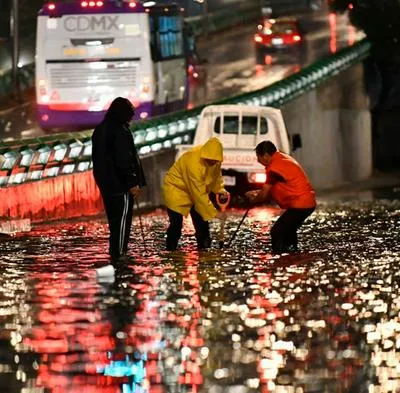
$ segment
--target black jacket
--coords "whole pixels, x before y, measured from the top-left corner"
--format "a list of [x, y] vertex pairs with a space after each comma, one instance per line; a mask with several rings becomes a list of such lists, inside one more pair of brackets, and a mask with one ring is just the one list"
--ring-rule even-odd
[[128, 192], [132, 187], [137, 186], [144, 187], [146, 183], [144, 174], [140, 160], [138, 156], [133, 137], [128, 125], [122, 124], [111, 119], [106, 119], [95, 128], [92, 137], [92, 146], [93, 174], [96, 182], [100, 190], [103, 195], [113, 195]]

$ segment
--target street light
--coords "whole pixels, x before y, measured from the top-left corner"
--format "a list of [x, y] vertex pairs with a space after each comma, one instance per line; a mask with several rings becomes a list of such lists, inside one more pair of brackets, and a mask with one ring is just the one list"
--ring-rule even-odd
[[11, 41], [12, 45], [12, 90], [14, 97], [17, 101], [21, 101], [19, 80], [18, 71], [18, 67], [20, 50], [19, 37], [19, 0], [12, 0], [12, 6], [10, 14], [10, 31], [12, 39]]

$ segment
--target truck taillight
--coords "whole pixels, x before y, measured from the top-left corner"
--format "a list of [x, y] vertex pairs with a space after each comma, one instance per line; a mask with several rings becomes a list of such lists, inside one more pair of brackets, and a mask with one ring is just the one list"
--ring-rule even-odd
[[249, 183], [254, 183], [261, 184], [266, 182], [266, 175], [265, 173], [257, 172], [252, 172], [248, 174], [248, 179]]

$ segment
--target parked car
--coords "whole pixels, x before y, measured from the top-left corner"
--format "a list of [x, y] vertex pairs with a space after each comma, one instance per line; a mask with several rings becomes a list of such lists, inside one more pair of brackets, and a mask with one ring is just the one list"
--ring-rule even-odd
[[302, 43], [304, 38], [303, 33], [296, 18], [285, 18], [271, 19], [265, 18], [258, 26], [258, 30], [254, 37], [257, 64], [264, 64], [264, 60], [265, 56], [280, 52], [297, 51], [301, 50]]

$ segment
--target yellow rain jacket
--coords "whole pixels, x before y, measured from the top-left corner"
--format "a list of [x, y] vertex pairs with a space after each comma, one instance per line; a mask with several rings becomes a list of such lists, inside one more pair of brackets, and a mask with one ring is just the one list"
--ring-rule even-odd
[[[221, 143], [217, 138], [213, 137], [208, 140], [204, 145], [197, 146], [182, 155], [168, 171], [165, 177], [163, 187], [163, 196], [165, 204], [168, 208], [181, 214], [186, 217], [193, 206], [206, 222], [216, 216], [217, 211], [209, 198], [209, 192], [219, 193], [225, 192], [221, 172], [221, 164], [223, 160], [223, 148]], [[218, 161], [218, 163], [212, 166], [207, 165], [204, 159], [209, 159]]]

